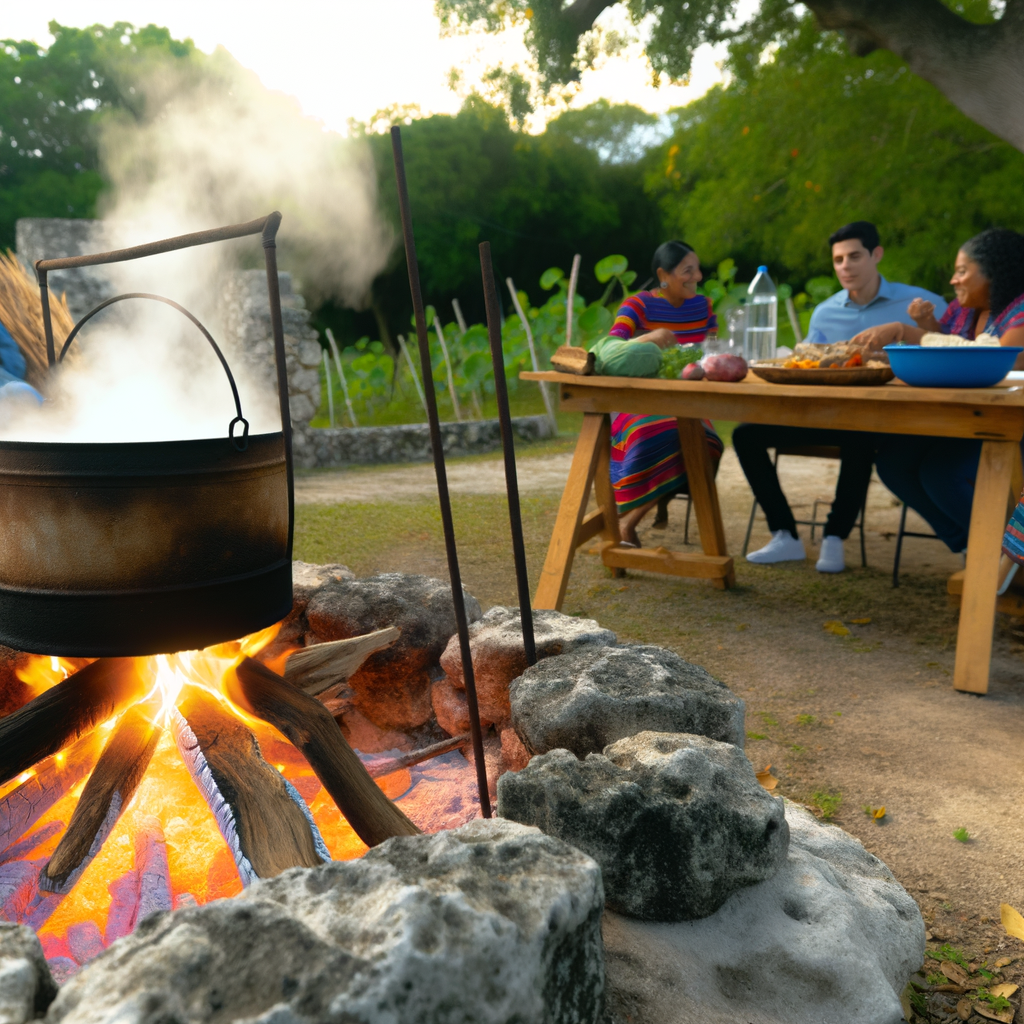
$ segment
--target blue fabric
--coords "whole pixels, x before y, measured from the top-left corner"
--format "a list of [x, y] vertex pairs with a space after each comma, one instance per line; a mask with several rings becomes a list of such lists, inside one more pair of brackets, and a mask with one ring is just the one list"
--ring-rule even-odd
[[922, 516], [941, 540], [955, 553], [966, 549], [978, 465], [980, 457], [981, 440], [898, 435], [881, 435], [877, 442], [876, 466], [879, 477], [889, 490]]
[[13, 379], [24, 380], [26, 373], [26, 362], [16, 342], [4, 325], [0, 322], [0, 365]]
[[915, 323], [906, 311], [911, 299], [922, 298], [935, 304], [935, 318], [940, 319], [948, 305], [941, 297], [922, 288], [888, 281], [882, 276], [879, 291], [873, 300], [863, 307], [850, 299], [848, 291], [844, 289], [820, 303], [812, 312], [807, 342], [822, 344], [848, 340], [867, 328], [898, 321], [911, 325]]

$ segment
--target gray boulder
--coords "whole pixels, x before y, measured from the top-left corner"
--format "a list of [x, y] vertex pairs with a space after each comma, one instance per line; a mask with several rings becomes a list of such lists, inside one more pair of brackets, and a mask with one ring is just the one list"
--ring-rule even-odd
[[455, 831], [390, 840], [355, 861], [330, 863], [315, 869], [295, 869], [250, 887], [239, 898], [148, 917], [131, 936], [121, 939], [62, 988], [46, 1019], [51, 1024], [235, 1020], [264, 1024], [494, 1024], [597, 1024], [603, 1012], [604, 972], [600, 928], [603, 903], [600, 872], [594, 861], [563, 843], [511, 822], [477, 820]]
[[881, 861], [840, 828], [821, 824], [797, 804], [785, 804], [791, 840], [787, 860], [774, 878], [735, 893], [715, 914], [700, 921], [669, 924], [638, 922], [611, 912], [605, 914], [604, 931], [609, 989], [610, 1021], [617, 1024], [688, 1024], [698, 1020], [703, 1024], [895, 1024], [902, 1019], [899, 995], [925, 955], [924, 923], [917, 906]]
[[738, 748], [699, 736], [646, 732], [608, 746], [602, 755], [591, 754], [581, 761], [564, 749], [535, 757], [520, 772], [503, 774], [498, 783], [498, 814], [536, 827], [585, 851], [601, 865], [608, 907], [629, 916], [656, 921], [692, 920], [713, 914], [734, 892], [772, 877], [785, 861], [789, 838], [782, 803], [760, 787], [751, 764]]
[[[317, 589], [304, 610], [308, 624], [307, 644], [350, 638], [392, 625], [401, 629], [401, 635], [394, 645], [371, 656], [347, 682], [353, 693], [353, 705], [376, 726], [383, 729], [411, 730], [423, 725], [432, 715], [429, 668], [435, 667], [456, 627], [450, 584], [426, 576], [390, 573], [359, 580], [331, 580]], [[464, 591], [467, 616], [472, 623], [481, 617], [479, 602]]]
[[0, 920], [0, 1024], [21, 1024], [43, 1015], [57, 993], [57, 988], [48, 966], [40, 943], [34, 931], [29, 927]]
[[655, 646], [623, 645], [615, 647], [585, 646], [566, 654], [549, 658], [526, 670], [510, 687], [511, 721], [526, 748], [534, 755], [562, 747], [582, 758], [620, 739], [646, 731], [696, 734], [744, 747], [744, 702], [704, 669], [687, 662], [673, 652]]
[[[519, 609], [496, 606], [470, 627], [470, 645], [481, 717], [489, 722], [506, 722], [510, 717], [509, 685], [528, 668], [525, 653]], [[578, 618], [550, 610], [534, 610], [533, 615], [535, 643], [539, 659], [570, 653], [582, 647], [616, 645], [616, 634], [601, 627], [595, 620]], [[465, 690], [461, 652], [458, 636], [453, 634], [440, 659], [441, 665], [455, 689]]]

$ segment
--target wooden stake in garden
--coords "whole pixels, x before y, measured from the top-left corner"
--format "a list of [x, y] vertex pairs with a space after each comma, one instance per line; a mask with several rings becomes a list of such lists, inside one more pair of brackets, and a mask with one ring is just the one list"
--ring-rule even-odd
[[462, 421], [463, 417], [454, 382], [453, 369], [440, 320], [435, 312], [434, 325], [441, 349], [446, 368], [448, 387], [453, 406], [454, 415], [458, 421]]
[[576, 254], [573, 260], [567, 294], [567, 314], [566, 337], [566, 345], [571, 347], [572, 343], [573, 319], [574, 301], [575, 297], [581, 258], [580, 254]]
[[347, 387], [347, 383], [340, 358], [338, 347], [331, 329], [327, 328], [326, 333], [331, 349], [341, 385], [351, 423], [353, 427], [358, 427], [358, 422], [355, 415]]
[[785, 300], [786, 309], [793, 329], [796, 344], [801, 344], [803, 340], [799, 321], [793, 300], [791, 296], [787, 296]]
[[327, 349], [323, 349], [323, 360], [329, 416], [329, 425], [333, 428], [335, 424], [333, 392], [330, 371], [330, 363]]
[[[432, 386], [427, 395], [428, 419], [456, 623], [462, 661], [474, 757], [482, 817], [491, 818], [491, 810], [477, 694], [468, 629], [468, 622], [459, 566], [442, 439], [434, 391]], [[422, 296], [402, 147], [400, 127], [392, 126], [391, 136], [404, 243], [421, 362], [424, 367], [430, 366], [426, 316]]]
[[516, 573], [524, 647], [528, 665], [534, 665], [537, 661], [529, 584], [522, 527], [513, 437], [502, 346], [498, 295], [494, 277], [489, 242], [481, 242], [479, 248], [489, 340], [491, 350], [500, 428], [502, 440], [514, 563]]
[[[507, 277], [506, 282], [509, 289], [514, 307], [524, 329], [527, 338], [533, 369], [536, 373], [540, 371], [539, 363], [531, 328], [521, 304], [512, 277]], [[547, 382], [542, 381], [538, 383], [546, 410], [554, 433], [557, 434], [557, 420]]]
[[401, 352], [409, 366], [414, 385], [425, 412], [429, 416], [429, 412], [424, 391], [403, 335], [399, 334], [397, 337]]
[[465, 335], [468, 328], [458, 299], [454, 298], [452, 301], [453, 310], [460, 330], [460, 337]]

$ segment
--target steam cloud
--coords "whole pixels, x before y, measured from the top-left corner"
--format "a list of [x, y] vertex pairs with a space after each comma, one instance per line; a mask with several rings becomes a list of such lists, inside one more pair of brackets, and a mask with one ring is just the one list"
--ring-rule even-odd
[[[118, 111], [104, 122], [100, 142], [101, 160], [112, 187], [101, 209], [111, 249], [258, 217], [278, 208], [284, 216], [278, 239], [279, 266], [294, 273], [305, 295], [315, 302], [330, 297], [358, 307], [390, 254], [394, 237], [378, 213], [375, 175], [368, 146], [330, 132], [302, 114], [295, 99], [269, 91], [223, 49], [197, 62], [169, 61], [135, 82], [142, 107], [141, 117]], [[105, 311], [86, 326], [74, 346], [82, 350], [62, 371], [42, 409], [0, 411], [0, 436], [19, 440], [120, 441], [224, 436], [234, 409], [226, 379], [207, 343], [179, 313], [153, 303], [125, 302], [111, 318]], [[173, 298], [199, 317], [218, 338], [217, 303], [220, 274], [233, 267], [262, 267], [262, 250], [257, 237], [191, 249], [105, 268], [117, 290], [150, 292]], [[245, 378], [243, 362], [227, 351], [253, 433], [280, 429], [275, 397], [263, 384]]]

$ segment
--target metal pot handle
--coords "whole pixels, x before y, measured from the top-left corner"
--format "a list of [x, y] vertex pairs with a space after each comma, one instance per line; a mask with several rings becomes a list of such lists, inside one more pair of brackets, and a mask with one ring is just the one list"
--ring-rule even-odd
[[[126, 293], [108, 299], [93, 308], [78, 321], [67, 337], [58, 357], [58, 362], [62, 362], [68, 350], [81, 329], [93, 316], [114, 303], [127, 299], [148, 299], [164, 303], [179, 311], [197, 327], [209, 343], [223, 367], [231, 389], [237, 415], [229, 422], [228, 435], [237, 451], [245, 451], [248, 443], [249, 423], [243, 416], [238, 390], [232, 373], [224, 355], [211, 334], [195, 316], [178, 303], [166, 297], [149, 293]], [[235, 425], [242, 423], [242, 434], [235, 436]]]

